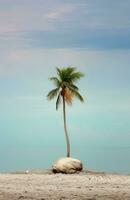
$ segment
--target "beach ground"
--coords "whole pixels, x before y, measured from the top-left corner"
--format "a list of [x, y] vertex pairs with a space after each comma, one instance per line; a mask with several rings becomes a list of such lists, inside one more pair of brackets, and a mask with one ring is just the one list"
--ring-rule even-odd
[[130, 200], [130, 176], [126, 176], [115, 174], [96, 173], [82, 172], [78, 174], [73, 174], [69, 175], [63, 174], [53, 174], [50, 172], [45, 170], [43, 174], [42, 171], [32, 171], [26, 174], [21, 173], [0, 174], [0, 200], [20, 200], [18, 199], [25, 200]]

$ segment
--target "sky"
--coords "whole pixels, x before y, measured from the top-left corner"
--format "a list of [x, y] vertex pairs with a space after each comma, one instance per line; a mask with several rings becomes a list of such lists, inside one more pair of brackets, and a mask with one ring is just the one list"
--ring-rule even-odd
[[47, 93], [54, 87], [48, 79], [50, 77], [56, 75], [56, 67], [74, 66], [80, 71], [84, 72], [86, 76], [79, 81], [78, 85], [85, 100], [83, 104], [74, 99], [73, 106], [67, 108], [67, 121], [69, 134], [71, 142], [71, 152], [72, 156], [82, 160], [86, 168], [98, 171], [103, 171], [125, 173], [129, 173], [130, 159], [130, 126], [129, 122], [130, 116], [130, 11], [130, 1], [128, 0], [67, 0], [36, 0], [0, 0], [0, 139], [0, 171], [10, 171], [31, 168], [47, 168], [51, 166], [53, 160], [66, 155], [66, 149], [63, 126], [62, 107], [57, 111], [55, 109], [55, 100], [49, 102], [46, 97]]

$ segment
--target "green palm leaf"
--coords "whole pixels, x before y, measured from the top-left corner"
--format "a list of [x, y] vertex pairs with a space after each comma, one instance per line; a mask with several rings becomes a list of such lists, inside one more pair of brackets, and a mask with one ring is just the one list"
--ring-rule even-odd
[[61, 85], [61, 84], [60, 80], [56, 77], [51, 77], [50, 80], [53, 81], [53, 82], [56, 87], [60, 87]]
[[82, 102], [84, 102], [84, 100], [80, 93], [76, 90], [71, 88], [72, 89], [70, 89], [72, 93], [76, 98]]
[[84, 76], [84, 74], [80, 72], [76, 72], [72, 74], [71, 74], [70, 78], [72, 82], [76, 82], [77, 81], [82, 77]]
[[63, 82], [64, 85], [70, 89], [73, 88], [71, 89], [79, 90], [79, 88], [73, 84], [67, 82]]
[[61, 94], [59, 92], [59, 94], [56, 101], [56, 110], [58, 110], [59, 104], [60, 106], [61, 98]]
[[58, 95], [59, 88], [57, 88], [52, 90], [48, 93], [47, 97], [50, 101], [51, 100]]

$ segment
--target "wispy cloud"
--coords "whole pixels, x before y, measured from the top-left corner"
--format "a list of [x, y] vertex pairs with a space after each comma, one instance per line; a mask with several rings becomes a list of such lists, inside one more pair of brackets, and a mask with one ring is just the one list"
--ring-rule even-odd
[[79, 48], [99, 49], [130, 48], [130, 15], [129, 13], [130, 3], [128, 0], [124, 1], [121, 0], [117, 1], [110, 0], [109, 3], [105, 0], [93, 1], [95, 0], [82, 1], [80, 2], [76, 0], [65, 1], [61, 1], [57, 0], [51, 1], [40, 0], [31, 2], [31, 0], [25, 1], [25, 0], [20, 2], [13, 0], [11, 4], [9, 0], [6, 0], [6, 4], [1, 0], [0, 15], [0, 42], [2, 47], [8, 48], [11, 46], [20, 48], [20, 47], [24, 48], [28, 46], [35, 48]]
[[65, 4], [65, 5], [60, 6], [53, 10], [49, 12], [45, 15], [46, 18], [52, 20], [61, 19], [61, 18], [66, 16], [67, 14], [72, 13], [75, 9], [74, 5], [69, 4]]

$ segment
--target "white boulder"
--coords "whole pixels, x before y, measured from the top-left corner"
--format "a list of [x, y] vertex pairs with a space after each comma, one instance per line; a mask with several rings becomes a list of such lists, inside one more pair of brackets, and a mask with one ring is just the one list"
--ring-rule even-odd
[[78, 171], [81, 171], [83, 169], [83, 165], [82, 165], [81, 161], [80, 161], [77, 159], [72, 158], [68, 157], [64, 157], [66, 158], [60, 158], [59, 160], [55, 161], [52, 167], [52, 171], [55, 173], [64, 173], [68, 174], [75, 173]]

